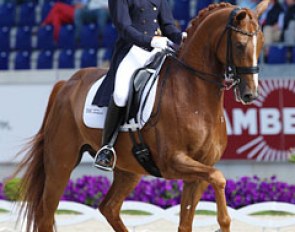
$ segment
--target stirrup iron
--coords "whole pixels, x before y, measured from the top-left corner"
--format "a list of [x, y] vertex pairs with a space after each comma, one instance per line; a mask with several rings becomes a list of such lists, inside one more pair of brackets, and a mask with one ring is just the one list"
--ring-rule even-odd
[[[112, 172], [114, 169], [116, 165], [117, 159], [117, 157], [115, 149], [112, 147], [114, 146], [107, 145], [103, 146], [101, 149], [100, 148], [97, 152], [94, 159], [94, 163], [93, 166], [101, 170], [106, 171]], [[113, 154], [113, 163], [112, 167], [108, 167], [102, 166], [96, 163], [95, 161], [96, 161], [99, 154], [102, 150], [106, 150], [104, 149], [110, 150]]]

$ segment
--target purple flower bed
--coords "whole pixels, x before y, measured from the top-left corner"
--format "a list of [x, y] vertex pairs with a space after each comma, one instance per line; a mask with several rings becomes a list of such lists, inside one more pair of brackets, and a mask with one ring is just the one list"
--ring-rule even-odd
[[252, 178], [248, 177], [243, 177], [237, 181], [229, 180], [227, 181], [226, 192], [226, 196], [228, 205], [234, 208], [238, 208], [256, 203], [263, 202], [271, 201], [284, 202], [288, 203], [295, 204], [295, 185], [290, 185], [284, 182], [278, 181], [275, 176], [271, 177], [269, 180], [265, 179], [261, 179], [256, 176]]
[[81, 178], [80, 178], [75, 181], [69, 180], [68, 184], [62, 197], [62, 200], [79, 202], [90, 206], [96, 207], [99, 205], [103, 198], [106, 194], [110, 186], [110, 183], [108, 179], [104, 177], [98, 176], [85, 176]]
[[[295, 204], [295, 185], [290, 185], [286, 183], [278, 181], [275, 176], [269, 179], [261, 179], [256, 176], [252, 177], [243, 177], [236, 181], [232, 180], [228, 180], [225, 192], [226, 192], [227, 204], [234, 208], [239, 208], [248, 205], [260, 202], [272, 201], [285, 202]], [[167, 181], [160, 179], [154, 179], [152, 180], [142, 180], [135, 189], [128, 197], [127, 199], [155, 204], [163, 208], [167, 208], [179, 204], [183, 187], [183, 182], [178, 180], [171, 180]], [[62, 197], [62, 200], [74, 201], [88, 205], [93, 207], [97, 207], [105, 196], [111, 184], [107, 178], [99, 176], [93, 177], [89, 176], [85, 176], [75, 181], [70, 180]], [[203, 195], [202, 200], [209, 201], [215, 201], [214, 191], [210, 185]], [[0, 182], [0, 198], [4, 199], [3, 186]]]
[[[243, 177], [236, 181], [232, 180], [227, 180], [226, 192], [227, 204], [234, 208], [239, 208], [248, 205], [260, 202], [272, 201], [285, 202], [295, 204], [295, 185], [290, 185], [286, 183], [278, 181], [275, 176], [269, 179], [261, 179], [256, 176], [252, 177]], [[127, 200], [132, 200], [150, 203], [165, 208], [180, 204], [181, 194], [183, 187], [183, 182], [179, 180], [170, 180], [154, 179], [152, 180], [142, 180], [127, 198]], [[77, 182], [70, 181], [62, 198], [64, 200], [76, 201], [82, 203], [95, 207], [97, 207], [102, 200], [110, 186], [110, 183], [107, 178], [101, 177], [92, 177], [86, 176], [75, 181]], [[210, 185], [203, 195], [201, 200], [210, 201], [215, 201], [214, 189]]]
[[0, 200], [5, 199], [3, 187], [3, 185], [4, 184], [0, 183]]
[[156, 179], [148, 181], [143, 179], [129, 196], [126, 200], [132, 200], [144, 202], [149, 203], [160, 206], [160, 207], [165, 208], [176, 205], [180, 203], [181, 196], [181, 192], [183, 187], [183, 182], [179, 180], [167, 180]]

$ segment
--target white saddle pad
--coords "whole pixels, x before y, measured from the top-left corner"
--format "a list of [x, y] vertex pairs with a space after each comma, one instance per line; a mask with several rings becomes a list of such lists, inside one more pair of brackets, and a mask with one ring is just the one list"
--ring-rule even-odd
[[[90, 128], [97, 128], [101, 129], [103, 128], [107, 110], [107, 107], [98, 107], [95, 105], [91, 105], [97, 91], [105, 77], [104, 77], [95, 82], [89, 91], [87, 95], [83, 113], [83, 120], [86, 126]], [[153, 107], [155, 101], [156, 91], [158, 81], [158, 77], [153, 86], [151, 87], [154, 77], [151, 77], [147, 84], [143, 93], [143, 97], [141, 101], [140, 106], [139, 112], [143, 112], [142, 114], [140, 113], [137, 114], [137, 125], [134, 119], [130, 120], [130, 124], [126, 124], [121, 127], [121, 131], [126, 131], [130, 128], [133, 130], [144, 128], [143, 127], [150, 117]], [[143, 102], [147, 95], [150, 88], [151, 88], [150, 94], [148, 96], [145, 106], [143, 106]]]

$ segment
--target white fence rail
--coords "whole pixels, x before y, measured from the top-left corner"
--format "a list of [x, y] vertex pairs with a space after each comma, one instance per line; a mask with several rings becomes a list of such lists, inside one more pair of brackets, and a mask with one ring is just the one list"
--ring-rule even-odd
[[[295, 226], [295, 205], [286, 203], [270, 202], [265, 203], [261, 203], [248, 206], [237, 210], [229, 207], [228, 208], [232, 220], [236, 220], [250, 225], [262, 228], [270, 228], [280, 230], [278, 229], [291, 226]], [[150, 215], [140, 217], [140, 220], [133, 220], [128, 218], [123, 222], [129, 227], [136, 228], [136, 227], [152, 223], [162, 219], [178, 225], [180, 209], [180, 205], [175, 206], [168, 209], [163, 209], [157, 206], [145, 203], [132, 201], [125, 201], [121, 210], [137, 210], [149, 213]], [[78, 224], [90, 220], [95, 220], [106, 223], [106, 221], [102, 215], [95, 209], [78, 203], [73, 202], [61, 201], [58, 208], [60, 210], [68, 210], [77, 212], [78, 214], [73, 217], [60, 219], [56, 219], [57, 226], [62, 226]], [[0, 209], [7, 211], [9, 213], [0, 213], [0, 223], [5, 222], [15, 222], [17, 219], [17, 213], [18, 205], [12, 203], [7, 201], [0, 200]], [[294, 214], [294, 217], [281, 217], [275, 220], [256, 218], [252, 214], [263, 211], [271, 211], [284, 212]], [[201, 221], [196, 218], [194, 221], [194, 227], [207, 227], [217, 225], [216, 220], [212, 220], [212, 217], [207, 219], [203, 217]], [[217, 211], [215, 202], [200, 202], [198, 205], [197, 210]], [[1, 227], [0, 231], [5, 231]]]

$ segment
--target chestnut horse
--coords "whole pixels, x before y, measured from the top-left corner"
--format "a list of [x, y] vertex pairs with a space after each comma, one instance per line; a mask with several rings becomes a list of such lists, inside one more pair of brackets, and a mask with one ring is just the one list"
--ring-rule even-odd
[[[148, 144], [154, 161], [165, 179], [184, 179], [184, 187], [181, 202], [181, 211], [178, 231], [185, 232], [192, 231], [192, 223], [196, 206], [209, 183], [214, 187], [218, 212], [217, 218], [222, 232], [230, 232], [230, 217], [227, 211], [225, 193], [226, 180], [221, 172], [212, 166], [221, 158], [227, 143], [226, 126], [223, 113], [224, 89], [225, 85], [224, 74], [231, 80], [237, 100], [248, 104], [258, 96], [258, 73], [257, 60], [263, 44], [263, 34], [259, 29], [258, 18], [267, 7], [269, 1], [264, 0], [253, 10], [238, 8], [227, 3], [214, 4], [201, 11], [188, 28], [188, 37], [174, 58], [167, 58], [160, 73], [155, 105], [153, 115], [142, 131], [145, 142]], [[24, 169], [22, 196], [27, 221], [26, 230], [36, 232], [52, 232], [54, 228], [54, 215], [66, 185], [74, 168], [79, 164], [83, 152], [87, 150], [94, 156], [100, 145], [102, 130], [88, 128], [84, 125], [82, 117], [86, 95], [92, 84], [104, 74], [105, 70], [91, 68], [78, 71], [67, 81], [60, 81], [54, 87], [50, 96], [44, 120], [40, 130], [29, 145], [26, 158], [21, 162], [18, 171]], [[127, 231], [119, 215], [123, 201], [135, 187], [142, 176], [148, 174], [138, 163], [131, 152], [132, 142], [128, 133], [120, 133], [116, 146], [118, 157], [111, 188], [99, 208], [115, 231], [120, 232]]]

